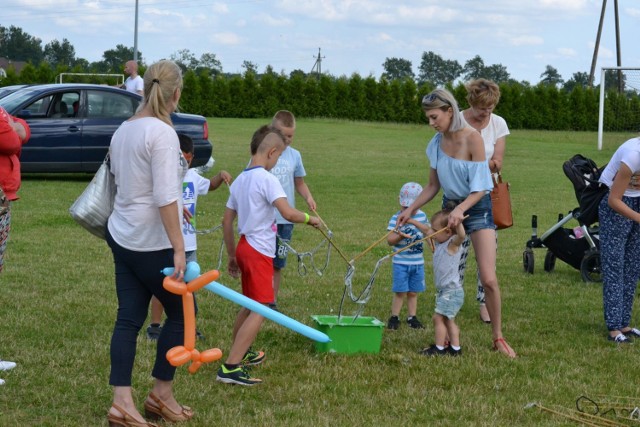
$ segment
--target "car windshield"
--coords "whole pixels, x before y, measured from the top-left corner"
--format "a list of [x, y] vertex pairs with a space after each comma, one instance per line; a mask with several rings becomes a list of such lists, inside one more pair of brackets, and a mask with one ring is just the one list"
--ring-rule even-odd
[[24, 88], [8, 95], [0, 99], [0, 104], [5, 110], [9, 111], [13, 111], [17, 107], [27, 100], [32, 97], [32, 91], [37, 90], [36, 88], [31, 89], [29, 88]]
[[0, 87], [0, 98], [2, 98], [16, 91], [21, 88], [25, 87], [27, 85], [10, 85], [12, 86], [8, 86]]

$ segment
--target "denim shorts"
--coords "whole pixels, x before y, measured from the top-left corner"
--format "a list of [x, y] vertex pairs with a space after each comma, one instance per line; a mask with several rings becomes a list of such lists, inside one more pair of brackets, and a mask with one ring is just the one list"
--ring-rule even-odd
[[463, 288], [450, 289], [438, 290], [436, 297], [436, 303], [435, 312], [449, 319], [453, 319], [462, 307], [464, 300], [464, 292]]
[[276, 252], [273, 260], [273, 264], [274, 268], [279, 269], [283, 269], [287, 263], [288, 247], [281, 242], [283, 241], [288, 244], [289, 244], [291, 240], [294, 226], [293, 224], [278, 224], [277, 227]]
[[[495, 230], [496, 227], [492, 215], [492, 207], [490, 194], [488, 193], [480, 199], [477, 203], [468, 210], [463, 213], [469, 216], [463, 223], [466, 233], [470, 234], [478, 230], [485, 229], [491, 229]], [[442, 207], [444, 207], [448, 201], [453, 201], [456, 205], [460, 204], [463, 200], [450, 200], [443, 196], [443, 200]]]
[[414, 265], [410, 265], [393, 263], [393, 279], [392, 292], [425, 292], [425, 281], [424, 264]]

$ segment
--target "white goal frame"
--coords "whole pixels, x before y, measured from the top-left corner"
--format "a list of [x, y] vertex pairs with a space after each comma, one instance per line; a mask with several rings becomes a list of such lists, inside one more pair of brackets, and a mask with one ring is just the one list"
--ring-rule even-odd
[[64, 76], [89, 76], [96, 77], [94, 76], [103, 77], [116, 77], [118, 85], [123, 85], [125, 80], [123, 74], [119, 74], [97, 73], [74, 73], [69, 72], [65, 73], [61, 73], [56, 76], [55, 83], [63, 83]]
[[604, 104], [605, 100], [606, 88], [605, 79], [606, 71], [611, 70], [636, 70], [640, 71], [640, 67], [602, 67], [601, 70], [600, 88], [599, 99], [598, 131], [598, 151], [602, 150], [603, 142], [604, 116]]

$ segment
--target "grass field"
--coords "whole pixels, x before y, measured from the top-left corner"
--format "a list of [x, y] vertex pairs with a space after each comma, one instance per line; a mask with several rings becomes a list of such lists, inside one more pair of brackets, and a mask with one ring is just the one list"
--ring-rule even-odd
[[[520, 356], [514, 361], [492, 351], [490, 327], [480, 322], [475, 297], [474, 264], [470, 262], [465, 288], [465, 304], [458, 318], [464, 354], [461, 358], [425, 358], [416, 351], [432, 342], [431, 316], [434, 306], [434, 290], [427, 251], [427, 291], [419, 298], [418, 315], [428, 328], [419, 332], [402, 325], [398, 331], [384, 331], [380, 354], [356, 355], [318, 353], [311, 341], [267, 320], [255, 344], [268, 353], [266, 362], [252, 371], [266, 382], [253, 388], [227, 386], [214, 381], [218, 363], [204, 366], [193, 376], [180, 367], [175, 382], [177, 400], [194, 408], [197, 414], [189, 426], [376, 426], [391, 425], [550, 426], [574, 424], [570, 419], [525, 406], [533, 402], [564, 412], [573, 411], [580, 395], [605, 403], [614, 396], [639, 398], [636, 369], [640, 360], [638, 344], [620, 348], [606, 341], [600, 284], [584, 284], [578, 271], [558, 260], [554, 272], [543, 272], [544, 249], [536, 249], [534, 275], [523, 272], [522, 253], [531, 234], [531, 214], [537, 214], [540, 234], [557, 222], [557, 216], [577, 207], [572, 185], [562, 172], [562, 163], [578, 152], [601, 164], [609, 160], [615, 145], [596, 151], [596, 133], [514, 131], [507, 141], [504, 178], [511, 183], [515, 227], [499, 232], [498, 276], [502, 290], [504, 334]], [[8, 382], [0, 388], [0, 426], [105, 426], [112, 391], [108, 384], [110, 336], [116, 313], [112, 258], [107, 245], [75, 224], [66, 211], [91, 178], [85, 175], [30, 175], [23, 180], [21, 200], [13, 205], [13, 227], [4, 271], [0, 276], [0, 357], [18, 362], [18, 368], [0, 375]], [[300, 119], [294, 146], [301, 150], [308, 175], [306, 179], [318, 204], [318, 212], [333, 232], [335, 244], [350, 258], [384, 235], [389, 217], [398, 209], [397, 193], [404, 182], [426, 182], [428, 166], [424, 151], [433, 130], [420, 126]], [[311, 326], [311, 315], [337, 314], [344, 288], [345, 262], [334, 250], [324, 275], [299, 275], [296, 259], [290, 256], [278, 304], [286, 314]], [[237, 176], [249, 159], [248, 142], [253, 131], [268, 120], [210, 119], [216, 171], [222, 168]], [[206, 291], [200, 291], [198, 327], [207, 338], [196, 343], [199, 350], [215, 347], [228, 351], [237, 306]], [[386, 262], [380, 270], [363, 314], [386, 321], [391, 310], [390, 265]], [[151, 384], [150, 372], [156, 346], [141, 334], [134, 373], [134, 392], [140, 408]], [[199, 199], [197, 216], [200, 230], [219, 225], [228, 191], [224, 187]], [[217, 267], [221, 232], [199, 236], [199, 260], [203, 270]], [[355, 292], [366, 284], [376, 261], [391, 251], [382, 243], [356, 263]], [[321, 242], [322, 234], [308, 226], [296, 226], [292, 246], [301, 253]], [[237, 289], [239, 283], [223, 273], [220, 282]], [[358, 308], [347, 300], [343, 314], [350, 315]], [[429, 215], [439, 206], [434, 201], [425, 207]], [[619, 143], [631, 136], [620, 134]]]

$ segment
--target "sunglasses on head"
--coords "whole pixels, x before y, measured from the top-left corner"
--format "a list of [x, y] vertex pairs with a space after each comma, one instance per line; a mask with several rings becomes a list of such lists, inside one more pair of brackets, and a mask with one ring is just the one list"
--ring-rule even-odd
[[444, 103], [448, 105], [450, 105], [450, 103], [435, 93], [430, 93], [432, 94], [425, 95], [423, 98], [422, 103], [431, 103], [435, 101], [435, 100], [439, 100]]

